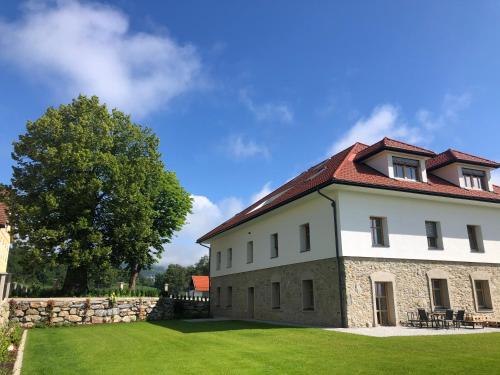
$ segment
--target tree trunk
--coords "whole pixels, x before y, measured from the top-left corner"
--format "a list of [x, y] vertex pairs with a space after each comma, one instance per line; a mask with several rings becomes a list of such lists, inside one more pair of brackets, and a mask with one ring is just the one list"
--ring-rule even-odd
[[62, 290], [64, 296], [78, 296], [85, 295], [88, 291], [88, 271], [87, 267], [83, 266], [77, 267], [69, 266], [67, 270]]
[[133, 266], [130, 272], [129, 285], [129, 290], [135, 290], [138, 277], [140, 272], [140, 268], [137, 266]]

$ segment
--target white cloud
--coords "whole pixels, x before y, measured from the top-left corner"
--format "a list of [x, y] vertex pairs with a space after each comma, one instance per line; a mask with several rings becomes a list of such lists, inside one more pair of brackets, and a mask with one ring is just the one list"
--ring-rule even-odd
[[251, 199], [242, 199], [235, 197], [229, 197], [217, 202], [211, 201], [208, 197], [200, 195], [193, 195], [193, 206], [192, 213], [188, 215], [186, 224], [180, 232], [176, 235], [171, 243], [166, 245], [164, 254], [160, 263], [163, 265], [174, 263], [185, 265], [191, 265], [198, 261], [201, 256], [209, 254], [207, 249], [195, 243], [197, 239], [218, 225], [241, 211], [247, 206], [259, 199], [270, 192], [270, 182], [268, 182], [256, 193], [251, 195]]
[[172, 263], [176, 263], [184, 265], [190, 265], [195, 263], [201, 256], [209, 254], [207, 249], [195, 243], [198, 238], [237, 213], [244, 209], [244, 202], [238, 198], [232, 197], [224, 199], [222, 201], [215, 203], [205, 196], [197, 195], [193, 195], [193, 206], [192, 213], [187, 216], [187, 223], [183, 228], [176, 236], [171, 243], [165, 246], [165, 251], [161, 263], [164, 265]]
[[500, 170], [494, 170], [493, 172], [492, 170], [491, 177], [492, 183], [498, 186], [500, 186]]
[[251, 140], [246, 140], [241, 136], [234, 136], [229, 138], [225, 146], [227, 152], [233, 157], [238, 159], [242, 159], [257, 156], [261, 156], [265, 158], [270, 158], [270, 153], [267, 147], [263, 145], [258, 144]]
[[74, 97], [80, 93], [88, 95], [97, 95], [111, 106], [138, 115], [144, 115], [169, 103], [171, 99], [189, 91], [196, 86], [200, 77], [201, 63], [195, 48], [191, 45], [180, 45], [168, 35], [157, 33], [131, 32], [128, 16], [118, 9], [98, 3], [69, 0], [67, 1], [41, 1], [24, 3], [21, 19], [10, 22], [0, 21], [0, 58], [22, 68], [28, 77], [43, 81], [58, 93], [65, 96]]
[[400, 140], [405, 140], [411, 143], [418, 142], [421, 138], [419, 128], [407, 126], [401, 118], [399, 110], [393, 105], [387, 104], [375, 108], [369, 118], [363, 118], [359, 120], [336, 142], [329, 148], [328, 155], [331, 155], [350, 146], [356, 142], [371, 144], [381, 139], [385, 136], [396, 138]]
[[250, 97], [246, 90], [240, 90], [240, 100], [246, 107], [249, 111], [253, 113], [258, 121], [276, 121], [285, 123], [289, 123], [293, 121], [294, 117], [293, 111], [285, 104], [268, 103], [262, 104], [256, 104]]
[[273, 190], [271, 187], [271, 182], [267, 182], [261, 189], [261, 190], [256, 193], [252, 195], [251, 200], [250, 198], [251, 203], [254, 203], [258, 201], [266, 196], [272, 192]]
[[456, 96], [452, 95], [446, 95], [443, 100], [440, 113], [435, 114], [423, 108], [416, 113], [416, 125], [413, 126], [406, 123], [401, 114], [400, 109], [391, 104], [387, 104], [376, 107], [368, 118], [362, 118], [355, 123], [338, 141], [332, 144], [327, 153], [330, 156], [350, 146], [356, 142], [361, 142], [370, 145], [380, 140], [386, 136], [410, 143], [418, 143], [424, 140], [428, 140], [432, 138], [432, 132], [457, 120], [460, 113], [466, 109], [470, 104], [471, 99], [469, 93]]
[[425, 129], [430, 131], [435, 130], [457, 120], [459, 113], [468, 108], [471, 102], [471, 96], [467, 93], [460, 95], [452, 95], [448, 94], [444, 97], [441, 110], [441, 113], [436, 115], [425, 109], [419, 110], [416, 115], [417, 120]]

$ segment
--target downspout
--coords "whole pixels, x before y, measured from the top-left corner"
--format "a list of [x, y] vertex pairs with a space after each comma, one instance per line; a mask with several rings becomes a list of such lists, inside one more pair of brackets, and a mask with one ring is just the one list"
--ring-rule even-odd
[[208, 311], [208, 317], [212, 316], [211, 315], [211, 250], [210, 246], [205, 245], [202, 243], [200, 243], [198, 244], [208, 249], [209, 255], [209, 292]]
[[335, 240], [335, 249], [336, 255], [337, 269], [339, 289], [339, 302], [341, 323], [341, 327], [346, 327], [344, 309], [344, 294], [342, 286], [342, 282], [341, 267], [339, 245], [339, 239], [340, 235], [338, 230], [337, 209], [335, 200], [322, 193], [320, 189], [317, 189], [317, 193], [331, 202], [333, 213], [334, 228]]

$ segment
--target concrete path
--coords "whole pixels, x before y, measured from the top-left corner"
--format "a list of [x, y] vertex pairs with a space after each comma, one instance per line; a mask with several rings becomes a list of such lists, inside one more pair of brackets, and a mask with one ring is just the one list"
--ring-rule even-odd
[[326, 331], [331, 331], [376, 337], [410, 336], [420, 336], [443, 335], [475, 334], [494, 333], [500, 333], [500, 329], [494, 328], [483, 328], [485, 329], [478, 328], [474, 329], [470, 328], [462, 328], [458, 329], [454, 328], [446, 329], [420, 328], [404, 327], [375, 327], [371, 328], [324, 328]]

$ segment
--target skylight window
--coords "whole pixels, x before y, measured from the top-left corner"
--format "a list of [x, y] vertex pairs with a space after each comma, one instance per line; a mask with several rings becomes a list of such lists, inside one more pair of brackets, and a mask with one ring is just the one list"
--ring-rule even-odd
[[289, 188], [277, 193], [258, 205], [251, 210], [246, 213], [248, 214], [257, 210], [271, 203], [290, 190], [292, 188]]
[[323, 173], [326, 169], [326, 167], [322, 167], [321, 169], [306, 179], [306, 181], [310, 181], [314, 179], [316, 177]]

